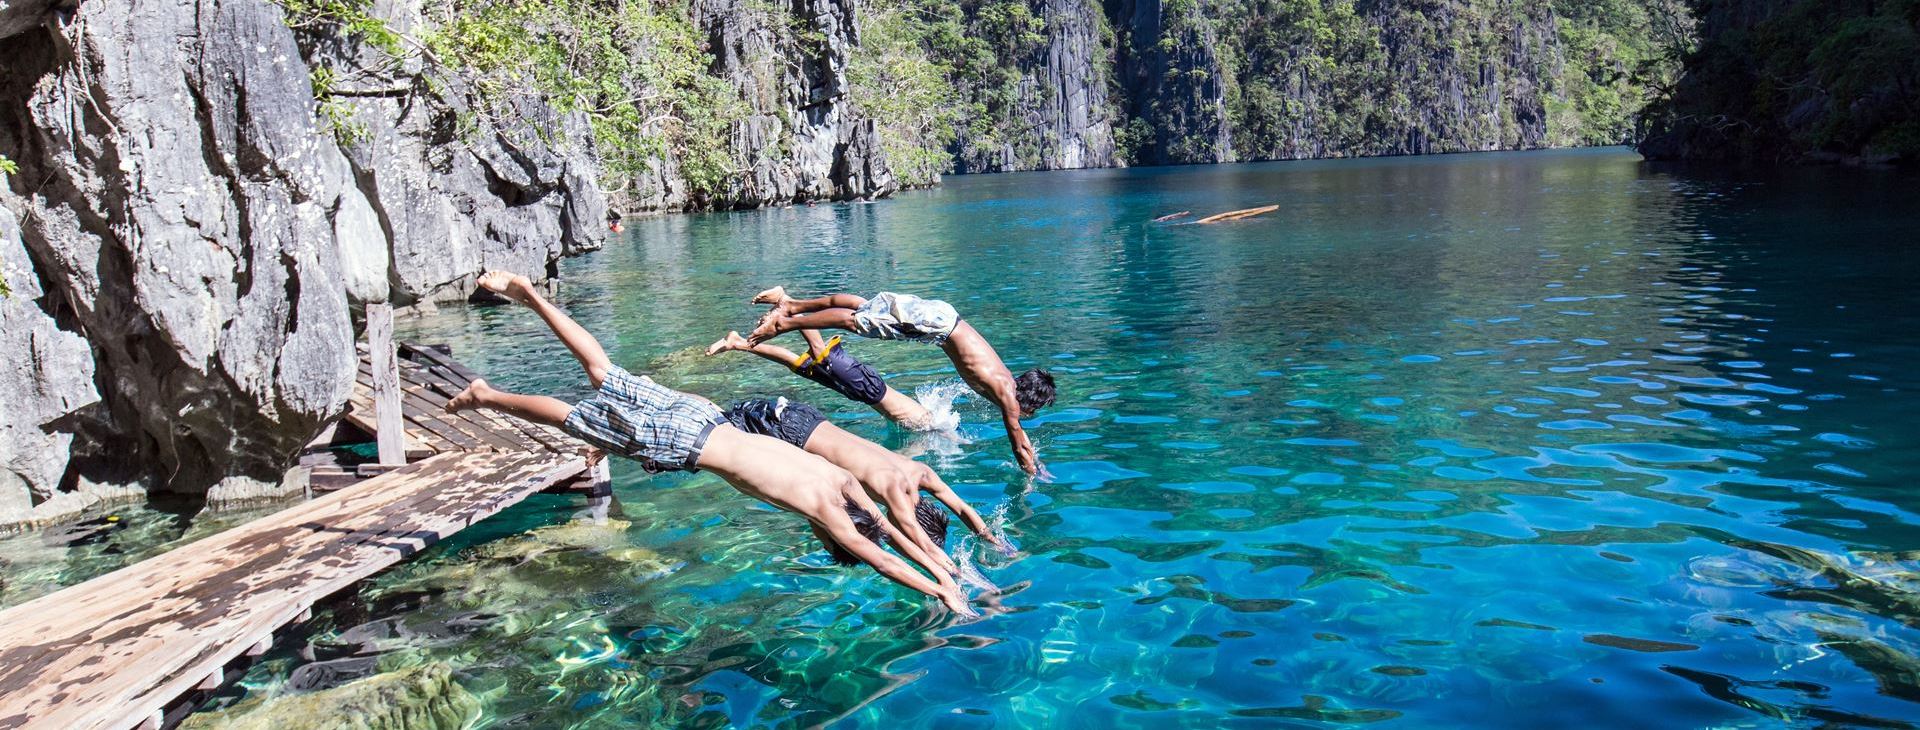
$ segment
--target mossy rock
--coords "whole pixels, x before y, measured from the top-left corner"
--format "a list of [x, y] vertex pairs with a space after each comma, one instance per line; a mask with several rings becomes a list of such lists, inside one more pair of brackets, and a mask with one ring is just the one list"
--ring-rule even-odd
[[181, 726], [182, 730], [460, 730], [476, 717], [480, 708], [479, 701], [452, 679], [451, 669], [444, 663], [432, 663], [406, 670], [372, 676], [335, 688], [311, 693], [262, 699], [250, 699], [223, 710], [189, 716]]

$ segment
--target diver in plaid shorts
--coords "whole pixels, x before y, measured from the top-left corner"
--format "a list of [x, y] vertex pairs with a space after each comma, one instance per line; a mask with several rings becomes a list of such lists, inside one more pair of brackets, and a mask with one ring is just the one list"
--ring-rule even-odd
[[[595, 395], [573, 406], [552, 397], [517, 394], [495, 389], [479, 378], [447, 404], [448, 411], [485, 408], [558, 428], [608, 452], [634, 459], [649, 471], [710, 470], [747, 495], [806, 518], [822, 543], [845, 550], [896, 582], [939, 600], [960, 614], [975, 615], [957, 586], [938, 584], [882, 548], [877, 506], [849, 472], [778, 439], [744, 432], [727, 423], [720, 409], [704, 398], [666, 388], [645, 376], [636, 376], [613, 364], [597, 341], [577, 323], [541, 296], [524, 276], [494, 270], [480, 277], [480, 286], [531, 308], [547, 323], [575, 355], [598, 390]], [[928, 564], [929, 572], [942, 569]]]

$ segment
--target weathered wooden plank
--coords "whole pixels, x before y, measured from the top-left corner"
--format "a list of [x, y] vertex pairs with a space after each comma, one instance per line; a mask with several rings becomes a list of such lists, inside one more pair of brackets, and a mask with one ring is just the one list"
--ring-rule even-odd
[[384, 302], [376, 302], [365, 305], [366, 325], [369, 348], [379, 462], [385, 464], [401, 464], [406, 462], [405, 432], [401, 404], [398, 356], [392, 337], [393, 317], [391, 304]]
[[444, 404], [437, 406], [418, 395], [418, 386], [410, 385], [403, 395], [403, 411], [412, 430], [430, 433], [452, 443], [462, 450], [487, 450], [489, 446], [482, 436], [476, 435], [445, 418]]
[[482, 377], [450, 356], [441, 353], [428, 347], [416, 345], [408, 345], [407, 353], [417, 361], [428, 363], [445, 369], [458, 376], [463, 380], [462, 385]]
[[200, 683], [275, 629], [299, 617], [312, 603], [548, 485], [584, 470], [583, 462], [545, 453], [444, 455], [335, 493], [0, 613], [0, 727], [127, 728]]

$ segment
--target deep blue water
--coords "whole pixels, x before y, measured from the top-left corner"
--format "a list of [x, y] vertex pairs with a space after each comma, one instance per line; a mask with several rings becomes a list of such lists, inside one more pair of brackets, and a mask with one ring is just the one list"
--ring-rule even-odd
[[[986, 618], [962, 621], [867, 571], [830, 567], [799, 519], [758, 506], [711, 475], [649, 477], [628, 463], [615, 467], [621, 521], [591, 541], [500, 557], [520, 532], [567, 521], [578, 500], [543, 495], [445, 543], [322, 612], [309, 635], [321, 658], [342, 655], [350, 627], [387, 626], [384, 640], [360, 647], [390, 666], [445, 660], [486, 706], [481, 727], [840, 724], [851, 727], [1280, 727], [1364, 723], [1410, 727], [1744, 727], [1920, 723], [1920, 547], [1916, 403], [1920, 198], [1910, 176], [1864, 170], [1700, 171], [1655, 168], [1622, 149], [963, 177], [883, 202], [635, 220], [623, 240], [563, 265], [558, 299], [630, 369], [721, 401], [768, 392], [824, 406], [843, 426], [929, 462], [1022, 548], [1013, 558], [961, 546], [1002, 592], [975, 596]], [[744, 354], [706, 360], [696, 350], [757, 316], [746, 297], [775, 282], [802, 292], [899, 290], [952, 300], [1018, 370], [1044, 364], [1059, 377], [1060, 401], [1027, 426], [1057, 480], [1033, 484], [1012, 468], [992, 409], [963, 401], [960, 440], [908, 435], [857, 406]], [[403, 325], [402, 337], [446, 343], [499, 385], [575, 398], [587, 392], [583, 375], [525, 310], [455, 307]], [[903, 391], [954, 380], [938, 349], [902, 343], [854, 342]], [[1149, 222], [1175, 210], [1209, 213], [1272, 202], [1282, 207], [1268, 216], [1213, 227]], [[249, 675], [250, 692], [269, 693], [306, 658], [287, 649]]]

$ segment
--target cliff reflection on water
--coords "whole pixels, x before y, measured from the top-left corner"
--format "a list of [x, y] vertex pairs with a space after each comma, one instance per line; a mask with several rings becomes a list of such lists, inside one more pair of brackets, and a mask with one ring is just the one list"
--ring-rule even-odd
[[[855, 726], [1260, 726], [1393, 720], [1420, 725], [1558, 726], [1898, 724], [1920, 721], [1920, 573], [1916, 573], [1913, 403], [1918, 259], [1903, 247], [1920, 238], [1914, 187], [1896, 174], [1847, 170], [1727, 173], [1653, 168], [1620, 150], [965, 177], [886, 202], [636, 221], [625, 242], [566, 265], [560, 298], [623, 364], [719, 401], [772, 392], [823, 405], [847, 428], [926, 458], [1023, 548], [1012, 558], [977, 549], [971, 557], [1003, 592], [981, 598], [989, 617], [961, 623], [867, 573], [829, 567], [799, 520], [758, 507], [709, 475], [653, 477], [616, 465], [617, 522], [590, 537], [550, 538], [580, 505], [542, 496], [481, 525], [338, 601], [246, 680], [255, 695], [311, 688], [315, 662], [374, 657], [363, 672], [444, 661], [482, 704], [482, 726], [750, 725], [842, 721]], [[853, 405], [746, 356], [707, 360], [693, 350], [755, 317], [744, 298], [773, 282], [805, 290], [900, 290], [950, 297], [1018, 369], [1042, 363], [1058, 374], [1062, 398], [1029, 428], [1057, 480], [1027, 485], [1006, 464], [1005, 440], [983, 404], [962, 402], [961, 445], [930, 448]], [[562, 348], [523, 310], [453, 308], [411, 323], [403, 337], [450, 342], [461, 358], [506, 387], [581, 396], [586, 384]], [[905, 390], [954, 377], [937, 350], [891, 343], [852, 343]], [[1152, 224], [1163, 212], [1223, 210], [1273, 202], [1279, 213], [1220, 227]]]

